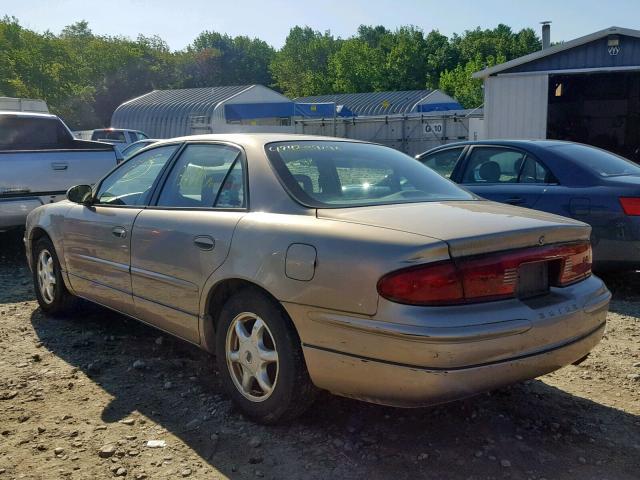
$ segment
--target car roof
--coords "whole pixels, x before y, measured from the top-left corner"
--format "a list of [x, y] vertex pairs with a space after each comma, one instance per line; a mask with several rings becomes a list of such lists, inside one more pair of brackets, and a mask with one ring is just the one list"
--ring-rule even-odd
[[230, 134], [213, 134], [195, 135], [179, 137], [158, 141], [155, 145], [160, 145], [168, 143], [191, 141], [213, 141], [234, 143], [243, 146], [250, 146], [263, 145], [274, 142], [293, 141], [333, 141], [357, 143], [371, 143], [353, 139], [311, 135], [288, 133], [234, 133]]
[[114, 128], [109, 127], [105, 128], [93, 129], [93, 132], [101, 132], [105, 131], [116, 132], [137, 132], [144, 133], [139, 130], [122, 128]]
[[576, 143], [567, 141], [555, 140], [519, 139], [493, 139], [489, 140], [475, 140], [456, 142], [438, 146], [428, 150], [422, 153], [428, 153], [452, 147], [457, 147], [473, 145], [504, 146], [527, 149], [544, 149], [556, 146]]
[[57, 118], [57, 116], [53, 114], [49, 113], [29, 112], [20, 111], [6, 110], [0, 110], [0, 115], [28, 117]]

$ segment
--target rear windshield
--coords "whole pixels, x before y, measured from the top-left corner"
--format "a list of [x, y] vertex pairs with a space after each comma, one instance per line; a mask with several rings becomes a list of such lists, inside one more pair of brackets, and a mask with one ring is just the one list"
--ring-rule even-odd
[[552, 147], [557, 154], [577, 163], [583, 166], [589, 170], [603, 177], [627, 175], [640, 175], [640, 166], [624, 158], [607, 151], [601, 149], [580, 144], [572, 144], [568, 143], [561, 145]]
[[415, 159], [388, 147], [364, 143], [329, 141], [296, 141], [272, 143], [266, 146], [266, 153], [285, 187], [296, 200], [304, 205], [320, 208], [328, 208], [447, 200], [466, 200], [475, 199], [472, 195], [441, 176]]
[[58, 118], [39, 117], [30, 117], [6, 115], [0, 117], [0, 150], [22, 150], [56, 148], [63, 148], [68, 146], [73, 143], [73, 137]]
[[92, 134], [92, 140], [105, 140], [117, 142], [121, 142], [126, 143], [125, 133], [121, 131], [99, 130], [95, 130]]

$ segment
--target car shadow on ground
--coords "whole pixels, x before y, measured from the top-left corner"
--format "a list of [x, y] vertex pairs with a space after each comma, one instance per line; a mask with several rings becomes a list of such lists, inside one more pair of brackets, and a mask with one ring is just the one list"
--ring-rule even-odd
[[[321, 397], [308, 414], [292, 424], [275, 427], [257, 426], [241, 416], [222, 392], [211, 357], [195, 347], [161, 333], [156, 330], [99, 307], [85, 306], [75, 316], [64, 319], [47, 318], [38, 308], [32, 312], [31, 321], [39, 340], [44, 348], [86, 374], [114, 399], [101, 410], [102, 421], [110, 424], [131, 416], [147, 417], [180, 439], [206, 462], [230, 478], [254, 478], [257, 465], [268, 477], [341, 478], [449, 478], [637, 478], [637, 471], [632, 468], [640, 439], [639, 417], [570, 394], [539, 381], [531, 381], [470, 399], [442, 406], [412, 410], [394, 409], [326, 395]], [[257, 435], [261, 438], [261, 446], [255, 449], [248, 447], [249, 439]]]
[[[240, 415], [222, 391], [211, 357], [195, 347], [109, 310], [85, 304], [71, 317], [59, 319], [48, 318], [34, 305], [30, 320], [42, 348], [66, 362], [70, 371], [79, 370], [108, 395], [99, 395], [97, 410], [84, 413], [82, 421], [113, 423], [128, 417], [147, 418], [167, 432], [143, 433], [153, 440], [169, 434], [178, 438], [205, 462], [230, 478], [256, 478], [257, 470], [268, 478], [392, 478], [396, 480], [422, 478], [455, 479], [505, 478], [520, 479], [564, 478], [637, 479], [640, 417], [565, 392], [536, 380], [443, 406], [411, 410], [393, 409], [324, 394], [304, 417], [288, 425], [273, 427], [257, 426]], [[35, 300], [21, 242], [22, 231], [0, 234], [0, 303], [10, 304]], [[626, 296], [635, 292], [633, 285], [638, 277], [613, 279], [614, 301], [611, 308], [633, 315]], [[261, 437], [260, 447], [248, 447], [250, 438]], [[81, 401], [71, 403], [70, 408], [81, 408]]]
[[15, 303], [33, 300], [34, 296], [31, 286], [31, 276], [26, 263], [24, 248], [22, 240], [24, 230], [17, 229], [0, 233], [0, 303]]
[[637, 310], [637, 305], [640, 301], [640, 271], [632, 271], [628, 272], [612, 272], [599, 274], [600, 278], [604, 281], [611, 292], [613, 296], [609, 310], [613, 312], [625, 315], [631, 314], [632, 310]]

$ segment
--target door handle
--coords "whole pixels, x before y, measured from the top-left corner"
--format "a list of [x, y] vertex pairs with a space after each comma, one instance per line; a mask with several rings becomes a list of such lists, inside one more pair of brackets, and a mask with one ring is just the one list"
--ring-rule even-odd
[[51, 164], [51, 168], [54, 170], [66, 170], [68, 167], [68, 163], [66, 162], [52, 162]]
[[126, 238], [127, 234], [127, 232], [125, 228], [121, 227], [114, 227], [112, 230], [112, 234], [117, 237], [122, 238]]
[[203, 250], [212, 250], [215, 246], [215, 241], [212, 237], [203, 235], [204, 236], [199, 236], [195, 237], [193, 243], [194, 241], [194, 245]]
[[508, 199], [507, 198], [506, 203], [513, 205], [517, 205], [525, 203], [525, 200], [521, 197], [512, 197]]

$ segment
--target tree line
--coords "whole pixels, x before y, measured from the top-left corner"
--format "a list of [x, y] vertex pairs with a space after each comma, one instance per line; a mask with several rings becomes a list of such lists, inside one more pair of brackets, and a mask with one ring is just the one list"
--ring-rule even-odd
[[245, 36], [232, 36], [212, 31], [204, 31], [185, 49], [173, 52], [159, 36], [139, 36], [135, 39], [94, 34], [84, 20], [64, 28], [59, 34], [34, 32], [21, 26], [16, 18], [6, 17], [0, 21], [0, 95], [45, 99], [52, 112], [62, 116], [72, 129], [108, 126], [113, 112], [122, 102], [155, 89], [203, 87], [226, 85], [261, 84], [271, 87], [292, 98], [319, 94], [440, 88], [456, 98], [467, 108], [477, 107], [483, 102], [481, 82], [470, 77], [474, 71], [541, 49], [540, 38], [529, 28], [515, 32], [503, 23], [492, 29], [475, 29], [448, 37], [434, 30], [427, 33], [415, 26], [402, 27], [393, 31], [381, 26], [360, 26], [355, 35], [345, 39], [307, 27], [296, 26], [291, 29], [282, 48], [277, 50], [262, 40]]

